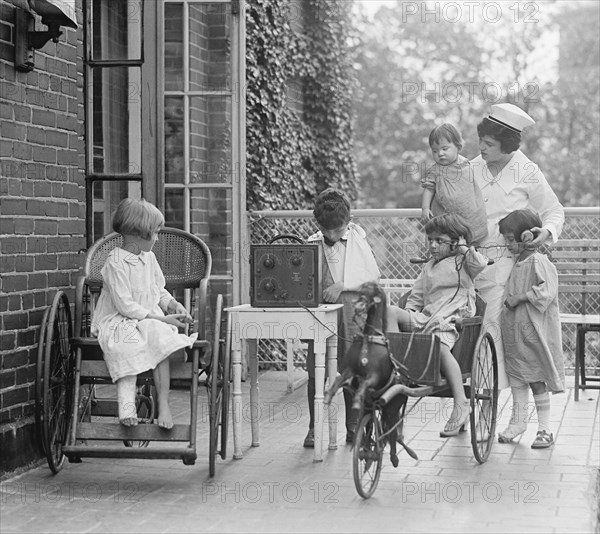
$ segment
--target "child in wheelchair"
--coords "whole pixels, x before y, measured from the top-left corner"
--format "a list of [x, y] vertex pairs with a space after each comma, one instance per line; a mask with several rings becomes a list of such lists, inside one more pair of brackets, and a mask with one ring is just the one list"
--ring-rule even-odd
[[440, 436], [445, 437], [456, 436], [463, 428], [470, 415], [470, 403], [465, 394], [460, 366], [450, 351], [459, 337], [454, 322], [457, 318], [471, 317], [475, 315], [475, 302], [476, 298], [473, 279], [487, 266], [487, 258], [465, 243], [470, 241], [470, 231], [455, 214], [443, 214], [429, 220], [425, 226], [431, 258], [424, 266], [412, 289], [404, 309], [397, 306], [388, 306], [387, 315], [387, 328], [388, 332], [413, 331], [438, 335], [440, 339], [440, 359], [441, 369], [450, 387], [454, 402], [452, 413]]
[[138, 423], [135, 399], [137, 375], [152, 369], [158, 399], [158, 426], [167, 429], [173, 428], [173, 420], [169, 405], [170, 376], [169, 357], [177, 353], [184, 359], [184, 347], [193, 345], [197, 334], [189, 336], [179, 333], [178, 328], [194, 321], [183, 305], [177, 302], [165, 288], [165, 279], [152, 249], [157, 240], [157, 235], [164, 222], [163, 214], [154, 206], [145, 200], [124, 199], [118, 206], [113, 218], [113, 229], [124, 237], [122, 245], [110, 252], [102, 270], [103, 288], [96, 307], [91, 332], [97, 337], [111, 377], [117, 388], [119, 422], [125, 426], [134, 426]]

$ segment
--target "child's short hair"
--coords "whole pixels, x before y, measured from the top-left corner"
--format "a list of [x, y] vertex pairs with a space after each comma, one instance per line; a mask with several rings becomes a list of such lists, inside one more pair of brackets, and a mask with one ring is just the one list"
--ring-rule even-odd
[[313, 214], [318, 224], [324, 228], [329, 230], [338, 228], [346, 224], [350, 221], [350, 214], [351, 210], [349, 198], [342, 192], [331, 188], [327, 188], [318, 195], [314, 206]]
[[425, 231], [427, 235], [434, 233], [446, 234], [453, 240], [459, 240], [462, 236], [469, 243], [471, 239], [471, 231], [455, 214], [447, 213], [431, 218], [425, 225]]
[[126, 198], [120, 202], [113, 216], [112, 224], [113, 230], [123, 235], [131, 235], [140, 237], [143, 239], [149, 239], [163, 226], [165, 222], [163, 214], [152, 204], [144, 200], [138, 200], [130, 198]]
[[460, 150], [463, 146], [463, 140], [460, 133], [456, 127], [449, 123], [444, 123], [434, 128], [429, 135], [429, 146], [432, 147], [434, 143], [440, 143], [444, 139], [449, 141], [456, 146]]
[[531, 210], [527, 209], [513, 211], [499, 221], [499, 230], [502, 235], [512, 232], [517, 242], [522, 242], [521, 236], [525, 230], [529, 230], [534, 227], [542, 227], [542, 222], [539, 216]]

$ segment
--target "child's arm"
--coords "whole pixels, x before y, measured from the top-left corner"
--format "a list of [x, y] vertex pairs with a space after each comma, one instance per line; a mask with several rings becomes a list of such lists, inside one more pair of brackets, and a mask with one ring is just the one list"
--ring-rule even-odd
[[425, 188], [422, 195], [421, 210], [422, 208], [422, 221], [426, 222], [432, 218], [433, 214], [430, 208], [435, 193], [433, 189]]
[[541, 312], [545, 312], [548, 307], [556, 297], [558, 290], [558, 276], [555, 268], [546, 257], [537, 253], [533, 259], [534, 263], [534, 270], [536, 281], [532, 287], [524, 293], [508, 296], [505, 300], [505, 304], [509, 309], [513, 309], [521, 303], [529, 303]]
[[140, 305], [133, 299], [129, 280], [119, 261], [115, 261], [109, 258], [102, 269], [103, 285], [103, 291], [108, 291], [115, 306], [119, 314], [130, 319], [142, 320], [149, 314], [150, 310]]
[[193, 319], [185, 307], [176, 300], [165, 288], [166, 282], [161, 269], [155, 258], [154, 259], [155, 262], [154, 267], [154, 274], [155, 282], [160, 289], [159, 306], [166, 314], [181, 316], [183, 321], [190, 324], [193, 323]]
[[424, 306], [424, 295], [423, 274], [423, 270], [415, 281], [405, 305], [404, 309], [416, 311], [422, 311]]
[[421, 180], [421, 185], [424, 190], [423, 192], [421, 204], [422, 214], [422, 221], [425, 223], [434, 216], [431, 210], [431, 204], [436, 192], [437, 174], [435, 171], [435, 164], [426, 171], [425, 175]]

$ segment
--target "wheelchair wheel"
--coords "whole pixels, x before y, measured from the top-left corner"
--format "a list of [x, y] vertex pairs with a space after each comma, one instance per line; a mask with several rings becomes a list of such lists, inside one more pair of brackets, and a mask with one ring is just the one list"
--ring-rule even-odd
[[498, 395], [498, 377], [497, 356], [493, 338], [487, 332], [480, 340], [476, 347], [472, 366], [470, 396], [471, 413], [470, 418], [471, 440], [472, 447], [475, 458], [479, 463], [484, 463], [489, 456], [495, 435]]
[[36, 431], [38, 438], [38, 442], [44, 455], [46, 454], [45, 445], [45, 441], [43, 435], [43, 391], [44, 369], [44, 358], [50, 308], [47, 308], [44, 313], [40, 327], [37, 359], [36, 372], [35, 395], [35, 417]]
[[227, 448], [228, 430], [229, 407], [230, 395], [231, 365], [231, 339], [230, 335], [231, 329], [231, 315], [228, 314], [226, 323], [225, 342], [223, 364], [223, 380], [221, 406], [221, 429], [220, 433], [221, 439], [220, 455], [222, 460], [226, 459]]
[[[157, 396], [153, 394], [154, 387], [149, 384], [143, 384], [138, 390], [136, 394], [136, 406], [137, 416], [139, 420], [138, 424], [152, 424], [154, 420], [155, 410], [154, 400]], [[123, 442], [126, 447], [146, 447], [150, 444], [148, 440], [140, 441], [124, 440]]]
[[[225, 459], [226, 451], [229, 391], [229, 374], [230, 362], [228, 341], [221, 340], [221, 325], [223, 301], [223, 297], [220, 293], [217, 297], [215, 320], [215, 330], [213, 344], [213, 353], [210, 374], [208, 381], [209, 391], [209, 476], [214, 476], [216, 468], [216, 457], [219, 453], [221, 458]], [[220, 437], [221, 450], [219, 452], [219, 435]]]
[[[45, 327], [41, 333], [40, 342], [44, 347], [38, 351], [38, 374], [42, 374], [41, 386], [35, 386], [41, 395], [38, 401], [41, 405], [40, 413], [42, 445], [50, 468], [54, 473], [58, 473], [64, 464], [65, 457], [62, 451], [62, 447], [66, 439], [70, 420], [73, 389], [72, 379], [73, 371], [73, 359], [70, 347], [70, 340], [72, 336], [72, 327], [70, 307], [66, 294], [60, 290], [55, 297], [49, 311]], [[39, 373], [40, 355], [43, 349], [43, 373]]]
[[382, 466], [384, 445], [379, 437], [383, 434], [382, 429], [381, 414], [377, 411], [365, 414], [358, 425], [355, 435], [353, 446], [353, 476], [356, 489], [360, 496], [366, 499], [370, 498], [375, 491], [380, 477]]

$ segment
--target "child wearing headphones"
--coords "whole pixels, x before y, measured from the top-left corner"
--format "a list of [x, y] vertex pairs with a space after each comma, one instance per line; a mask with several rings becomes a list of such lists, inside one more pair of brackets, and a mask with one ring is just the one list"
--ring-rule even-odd
[[471, 232], [456, 214], [445, 214], [430, 219], [425, 226], [431, 258], [424, 266], [421, 273], [415, 282], [404, 308], [396, 306], [387, 306], [387, 328], [388, 332], [415, 331], [439, 335], [440, 341], [441, 369], [450, 386], [454, 401], [452, 413], [440, 436], [445, 437], [456, 436], [464, 427], [470, 413], [470, 404], [465, 395], [460, 367], [451, 350], [459, 336], [453, 321], [458, 318], [471, 317], [475, 315], [475, 303], [476, 297], [473, 279], [487, 266], [487, 258], [476, 251], [475, 247], [465, 245], [470, 242]]
[[514, 257], [515, 262], [504, 291], [504, 307], [501, 313], [500, 324], [505, 357], [506, 371], [512, 391], [513, 402], [511, 419], [507, 428], [498, 434], [499, 443], [508, 443], [526, 431], [528, 418], [528, 390], [532, 389], [538, 420], [538, 429], [536, 437], [531, 447], [535, 449], [551, 447], [555, 441], [550, 430], [550, 403], [549, 392], [556, 393], [563, 392], [565, 387], [564, 366], [558, 300], [558, 272], [548, 258], [526, 243], [534, 238], [530, 228], [542, 228], [542, 222], [537, 213], [524, 209], [514, 211], [499, 221], [499, 229], [506, 242], [507, 247]]

